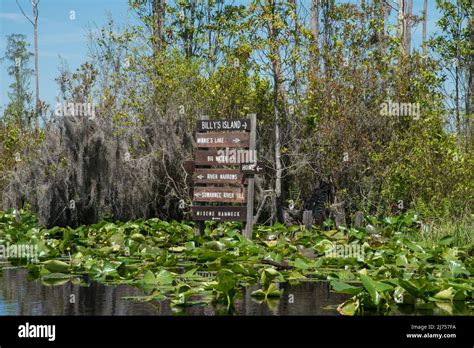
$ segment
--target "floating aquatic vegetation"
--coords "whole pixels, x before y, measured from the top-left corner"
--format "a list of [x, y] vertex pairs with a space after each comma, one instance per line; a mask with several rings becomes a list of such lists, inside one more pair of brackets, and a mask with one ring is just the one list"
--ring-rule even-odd
[[275, 304], [282, 293], [280, 284], [287, 282], [291, 284], [308, 281], [329, 280], [333, 291], [348, 294], [352, 297], [337, 307], [342, 315], [357, 315], [369, 311], [388, 313], [400, 306], [406, 306], [449, 314], [473, 312], [473, 245], [455, 247], [452, 236], [445, 236], [437, 242], [418, 241], [415, 237], [421, 224], [416, 215], [411, 214], [381, 219], [368, 216], [366, 227], [325, 230], [314, 228], [309, 231], [300, 226], [255, 226], [254, 240], [247, 240], [240, 233], [241, 224], [235, 223], [209, 223], [203, 236], [196, 237], [191, 223], [169, 222], [156, 219], [121, 222], [102, 221], [96, 224], [73, 229], [65, 227], [41, 228], [30, 214], [23, 212], [20, 224], [12, 213], [0, 213], [0, 242], [15, 244], [27, 243], [36, 245], [38, 262], [25, 264], [31, 275], [50, 285], [90, 280], [115, 284], [127, 284], [142, 287], [146, 296], [133, 296], [132, 300], [151, 301], [169, 300], [174, 310], [190, 306], [203, 306], [213, 302], [220, 303], [230, 312], [242, 288], [256, 284], [259, 288], [250, 294], [257, 300]]

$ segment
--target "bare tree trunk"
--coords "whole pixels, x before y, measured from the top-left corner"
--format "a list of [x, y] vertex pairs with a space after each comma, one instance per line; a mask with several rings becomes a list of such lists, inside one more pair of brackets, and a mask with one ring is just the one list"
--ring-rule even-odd
[[34, 33], [34, 39], [35, 61], [35, 129], [38, 130], [39, 128], [39, 115], [40, 109], [39, 88], [39, 79], [38, 56], [38, 39], [37, 30], [38, 10], [38, 6], [39, 0], [32, 0], [33, 21]]
[[278, 105], [283, 87], [282, 83], [281, 60], [279, 49], [275, 43], [278, 37], [277, 30], [274, 25], [275, 19], [275, 4], [273, 0], [267, 0], [267, 6], [271, 7], [272, 15], [271, 19], [268, 23], [268, 29], [270, 44], [271, 62], [272, 66], [273, 84], [273, 97], [274, 127], [275, 143], [274, 147], [275, 155], [275, 167], [276, 171], [275, 176], [275, 199], [276, 215], [277, 221], [284, 222], [282, 195], [282, 184], [283, 170], [281, 148], [280, 118]]
[[211, 57], [212, 47], [212, 37], [211, 16], [211, 0], [207, 0], [207, 15], [208, 33], [207, 31], [208, 37], [208, 60], [209, 72], [213, 74], [214, 69], [213, 58]]
[[320, 0], [312, 0], [311, 7], [311, 26], [312, 40], [311, 45], [314, 46], [310, 48], [311, 68], [311, 75], [315, 76], [316, 72], [318, 69], [318, 56], [317, 56], [319, 41], [319, 10]]
[[331, 9], [331, 0], [325, 0], [323, 9], [324, 21], [324, 26], [323, 28], [324, 32], [323, 38], [324, 36], [324, 68], [325, 76], [329, 78], [329, 72], [328, 74], [329, 69], [328, 58], [329, 50], [330, 22], [329, 18]]
[[[472, 48], [474, 48], [474, 18], [471, 16], [469, 20], [470, 36], [471, 48], [470, 59], [469, 68], [468, 85], [466, 101], [466, 134], [467, 138], [466, 144], [470, 144], [471, 129], [472, 121], [471, 121], [473, 97], [474, 91], [473, 93], [474, 65], [474, 51]], [[472, 0], [472, 4], [474, 7], [474, 0]]]
[[153, 38], [153, 47], [155, 55], [162, 51], [164, 46], [164, 24], [165, 18], [166, 0], [153, 0], [152, 6], [153, 10], [153, 18], [154, 24], [153, 31], [154, 29]]
[[380, 29], [378, 33], [377, 32], [378, 40], [378, 51], [381, 56], [384, 52], [386, 47], [385, 42], [385, 21], [387, 16], [387, 12], [388, 12], [386, 8], [388, 6], [386, 2], [386, 0], [378, 0], [378, 16], [380, 23]]
[[459, 79], [460, 81], [459, 74], [459, 57], [457, 54], [456, 58], [455, 77], [455, 105], [456, 111], [455, 109], [456, 121], [456, 130], [458, 137], [458, 143], [460, 147], [461, 132], [461, 128], [460, 109], [460, 84]]
[[405, 23], [405, 0], [398, 0], [398, 9], [397, 30], [397, 37], [399, 38], [400, 42], [400, 51], [402, 57], [406, 54], [405, 47]]
[[413, 0], [408, 0], [408, 5], [406, 10], [405, 23], [405, 50], [408, 55], [410, 54], [411, 48], [411, 36], [412, 20], [412, 16]]
[[41, 105], [39, 97], [39, 80], [38, 57], [38, 47], [37, 30], [38, 10], [39, 0], [31, 0], [33, 17], [31, 19], [27, 16], [19, 2], [16, 0], [18, 6], [23, 15], [32, 25], [34, 29], [34, 48], [35, 54], [34, 52], [35, 60], [35, 91], [36, 89], [35, 98], [35, 129], [38, 130], [39, 128], [39, 114]]
[[[297, 13], [297, 5], [296, 0], [290, 0], [291, 2], [291, 6], [295, 13], [294, 28], [294, 33], [293, 37], [294, 41], [294, 52], [296, 53], [298, 52], [299, 44], [299, 23]], [[299, 80], [297, 68], [297, 61], [296, 59], [292, 59], [292, 64], [293, 82], [293, 86], [294, 96], [295, 100], [298, 100], [299, 90]]]
[[424, 59], [426, 59], [427, 51], [427, 0], [424, 0], [423, 7], [423, 20], [422, 39], [422, 54]]
[[[185, 30], [186, 34], [185, 35], [185, 53], [187, 58], [189, 58], [193, 56], [194, 46], [194, 30], [191, 28], [186, 27]], [[195, 22], [196, 8], [196, 4], [195, 0], [192, 0], [190, 4], [190, 23], [191, 27], [193, 27]]]

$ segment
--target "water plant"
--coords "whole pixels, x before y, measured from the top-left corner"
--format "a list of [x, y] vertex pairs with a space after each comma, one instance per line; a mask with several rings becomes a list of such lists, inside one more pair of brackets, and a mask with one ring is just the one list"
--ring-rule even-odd
[[417, 238], [423, 225], [417, 216], [410, 214], [389, 218], [367, 217], [365, 227], [324, 230], [315, 228], [309, 231], [300, 226], [255, 226], [254, 240], [247, 240], [239, 233], [241, 226], [237, 223], [208, 224], [204, 236], [195, 237], [191, 223], [153, 219], [122, 222], [103, 221], [74, 229], [67, 227], [41, 228], [29, 213], [21, 211], [21, 224], [11, 212], [0, 213], [0, 241], [9, 245], [32, 244], [37, 247], [38, 262], [28, 263], [20, 256], [10, 262], [29, 268], [31, 275], [50, 284], [58, 284], [79, 279], [86, 279], [112, 284], [127, 284], [142, 287], [145, 295], [132, 300], [153, 301], [170, 300], [173, 308], [177, 311], [188, 306], [206, 305], [212, 302], [223, 305], [228, 313], [232, 312], [233, 305], [240, 295], [242, 288], [254, 285], [258, 287], [251, 295], [255, 300], [267, 302], [282, 295], [280, 284], [328, 280], [333, 291], [352, 296], [336, 308], [342, 315], [359, 315], [367, 311], [388, 314], [402, 306], [439, 311], [444, 314], [472, 313], [474, 285], [472, 276], [474, 268], [472, 243], [457, 247], [453, 236], [446, 235], [435, 242]]

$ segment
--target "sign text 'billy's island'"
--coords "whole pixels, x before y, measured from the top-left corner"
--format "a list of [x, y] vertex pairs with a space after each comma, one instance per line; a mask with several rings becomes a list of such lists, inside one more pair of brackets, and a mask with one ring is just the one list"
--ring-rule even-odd
[[201, 120], [197, 122], [197, 128], [199, 132], [206, 131], [249, 131], [251, 123], [249, 119], [245, 119], [243, 120]]

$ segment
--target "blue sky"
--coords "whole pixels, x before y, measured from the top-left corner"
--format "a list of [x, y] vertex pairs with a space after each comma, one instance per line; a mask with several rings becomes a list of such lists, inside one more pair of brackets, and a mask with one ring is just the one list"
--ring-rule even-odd
[[[88, 51], [86, 34], [88, 27], [101, 26], [107, 22], [110, 15], [117, 24], [135, 23], [137, 19], [133, 13], [129, 11], [127, 0], [41, 0], [39, 7], [38, 34], [40, 85], [40, 98], [50, 104], [54, 106], [58, 91], [55, 79], [58, 74], [58, 69], [61, 63], [60, 56], [66, 60], [70, 69], [74, 70], [87, 60]], [[22, 15], [15, 0], [0, 0], [0, 58], [4, 55], [7, 35], [18, 33], [25, 34], [30, 45], [30, 50], [33, 51], [33, 27]], [[8, 102], [7, 90], [11, 81], [6, 72], [6, 63], [0, 63], [0, 108]], [[428, 35], [433, 34], [436, 27], [436, 21], [439, 16], [435, 7], [435, 0], [428, 0], [428, 10], [429, 14]], [[421, 41], [421, 24], [413, 32], [413, 45], [418, 46]], [[422, 0], [414, 0], [414, 14], [421, 14], [423, 2]], [[18, 0], [27, 14], [31, 14], [30, 0]], [[75, 20], [70, 19], [71, 11], [75, 11]], [[339, 0], [345, 2], [357, 3], [357, 0]], [[250, 1], [234, 1], [234, 3], [247, 3]], [[305, 0], [307, 7], [311, 0]], [[33, 89], [33, 80], [30, 85]]]

